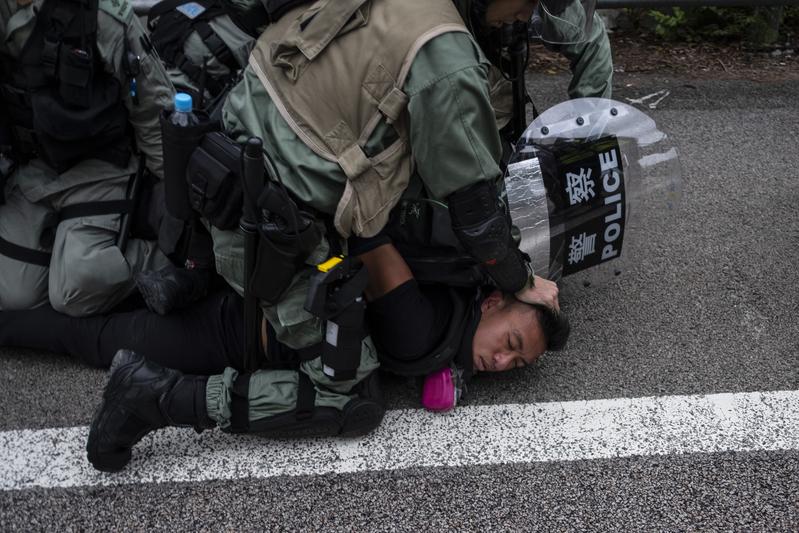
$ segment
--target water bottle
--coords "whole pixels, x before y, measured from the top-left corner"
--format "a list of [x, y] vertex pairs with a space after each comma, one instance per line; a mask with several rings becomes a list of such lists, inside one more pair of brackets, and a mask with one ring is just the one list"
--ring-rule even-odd
[[179, 92], [174, 95], [174, 111], [170, 118], [172, 124], [179, 127], [185, 127], [197, 125], [200, 122], [197, 116], [193, 113], [192, 108], [193, 104], [191, 95]]

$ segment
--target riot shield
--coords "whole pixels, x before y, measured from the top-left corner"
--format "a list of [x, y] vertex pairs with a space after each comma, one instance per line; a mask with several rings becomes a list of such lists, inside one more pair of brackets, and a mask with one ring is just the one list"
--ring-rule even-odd
[[[681, 169], [676, 149], [651, 118], [629, 105], [607, 99], [585, 98], [561, 103], [541, 114], [527, 129], [516, 145], [506, 171], [505, 182], [509, 211], [520, 240], [520, 249], [530, 255], [536, 273], [554, 280], [585, 271], [601, 277], [617, 273], [619, 269], [608, 265], [620, 265], [632, 240], [647, 238], [663, 228], [652, 222], [658, 214], [674, 208], [681, 194]], [[647, 212], [647, 225], [636, 225], [637, 214]]]

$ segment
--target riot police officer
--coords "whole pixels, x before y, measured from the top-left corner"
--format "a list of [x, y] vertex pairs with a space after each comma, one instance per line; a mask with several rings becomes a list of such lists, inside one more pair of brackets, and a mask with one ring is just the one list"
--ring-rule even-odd
[[1, 0], [0, 5], [0, 48], [2, 108], [0, 128], [4, 133], [3, 158], [14, 162], [3, 173], [5, 203], [0, 206], [0, 309], [27, 309], [47, 304], [64, 313], [80, 316], [106, 311], [127, 297], [133, 289], [132, 275], [141, 270], [166, 266], [167, 260], [154, 243], [155, 232], [147, 222], [150, 188], [162, 175], [161, 138], [157, 113], [171, 102], [173, 88], [128, 1], [104, 0]]

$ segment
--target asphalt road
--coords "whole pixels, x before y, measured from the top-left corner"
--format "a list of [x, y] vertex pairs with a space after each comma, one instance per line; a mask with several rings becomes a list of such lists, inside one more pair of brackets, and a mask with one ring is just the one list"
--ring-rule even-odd
[[[653, 396], [799, 390], [799, 214], [799, 82], [704, 81], [618, 74], [613, 97], [623, 102], [667, 89], [671, 93], [653, 109], [642, 107], [676, 143], [684, 169], [682, 202], [676, 210], [661, 215], [630, 246], [638, 260], [625, 264], [620, 276], [586, 287], [577, 279], [563, 280], [560, 302], [574, 324], [568, 350], [544, 358], [533, 368], [475, 379], [465, 405], [490, 405]], [[799, 449], [789, 450], [631, 457], [627, 458], [459, 467], [443, 467], [243, 480], [1, 491], [0, 496], [0, 531], [135, 530], [489, 530], [799, 530]], [[88, 425], [106, 375], [57, 356], [0, 347], [0, 431]], [[565, 97], [566, 77], [533, 77], [528, 82], [537, 106], [542, 110]], [[418, 390], [396, 378], [386, 385], [390, 409], [416, 407]], [[655, 214], [643, 213], [644, 224]]]

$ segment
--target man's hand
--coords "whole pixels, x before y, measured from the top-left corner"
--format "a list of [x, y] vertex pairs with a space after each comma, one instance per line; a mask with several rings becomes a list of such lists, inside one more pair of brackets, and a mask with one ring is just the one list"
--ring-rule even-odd
[[518, 300], [528, 304], [538, 304], [543, 305], [559, 312], [558, 292], [558, 288], [555, 282], [550, 281], [536, 275], [534, 278], [534, 287], [526, 287], [516, 293], [515, 296]]

